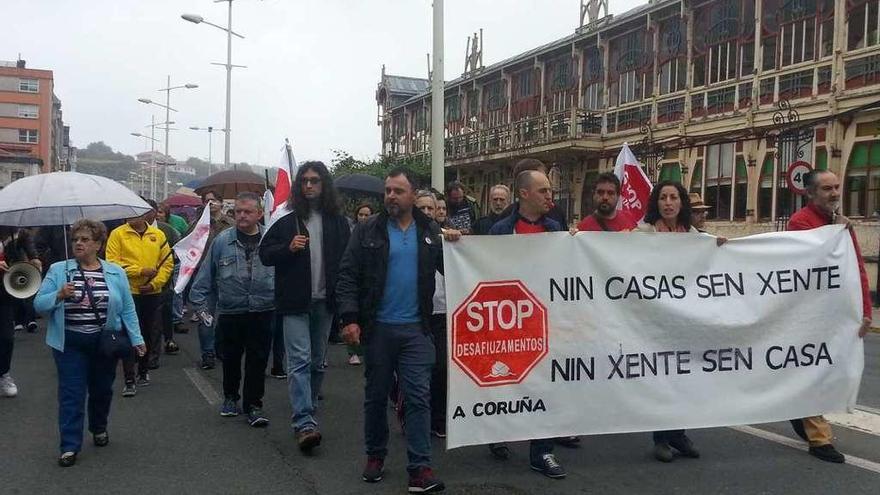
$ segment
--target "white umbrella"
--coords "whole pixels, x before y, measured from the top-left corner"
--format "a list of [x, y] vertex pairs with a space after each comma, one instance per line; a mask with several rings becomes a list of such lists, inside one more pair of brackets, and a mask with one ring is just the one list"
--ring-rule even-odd
[[99, 221], [139, 217], [152, 208], [131, 190], [117, 182], [103, 177], [73, 172], [55, 172], [46, 174], [40, 174], [19, 179], [0, 190], [0, 225], [28, 227], [41, 226], [71, 225], [76, 221], [84, 218]]

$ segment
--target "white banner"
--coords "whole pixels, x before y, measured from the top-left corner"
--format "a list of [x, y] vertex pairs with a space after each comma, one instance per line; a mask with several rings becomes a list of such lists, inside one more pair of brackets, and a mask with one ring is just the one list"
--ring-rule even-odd
[[178, 294], [182, 293], [185, 288], [194, 274], [203, 255], [210, 233], [210, 206], [206, 205], [203, 210], [202, 214], [190, 233], [176, 244], [173, 249], [179, 260], [180, 264], [180, 268], [176, 284], [173, 290]]
[[449, 351], [448, 448], [496, 442], [588, 434], [631, 432], [762, 423], [848, 410], [854, 407], [863, 366], [863, 345], [857, 334], [861, 321], [861, 293], [856, 259], [849, 233], [838, 225], [808, 231], [765, 234], [731, 240], [719, 248], [709, 235], [587, 232], [502, 236], [468, 237], [456, 243], [444, 243]]

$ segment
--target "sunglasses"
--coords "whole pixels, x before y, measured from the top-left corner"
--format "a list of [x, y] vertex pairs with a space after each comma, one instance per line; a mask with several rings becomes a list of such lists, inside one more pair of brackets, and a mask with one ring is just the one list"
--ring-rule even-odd
[[319, 178], [303, 178], [302, 180], [303, 184], [316, 185], [320, 184], [323, 181]]

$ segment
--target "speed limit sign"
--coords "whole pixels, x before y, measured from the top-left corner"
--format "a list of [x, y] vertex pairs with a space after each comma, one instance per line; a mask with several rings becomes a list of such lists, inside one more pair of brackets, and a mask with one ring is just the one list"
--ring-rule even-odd
[[789, 188], [795, 193], [799, 195], [803, 195], [806, 194], [806, 175], [813, 170], [810, 164], [804, 161], [794, 161], [788, 168], [786, 177]]

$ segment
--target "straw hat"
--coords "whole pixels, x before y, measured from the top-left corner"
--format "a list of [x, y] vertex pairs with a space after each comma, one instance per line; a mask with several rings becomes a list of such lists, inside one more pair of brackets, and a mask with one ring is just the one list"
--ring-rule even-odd
[[711, 208], [711, 205], [704, 204], [702, 197], [699, 193], [690, 193], [689, 198], [692, 210], [707, 210]]

